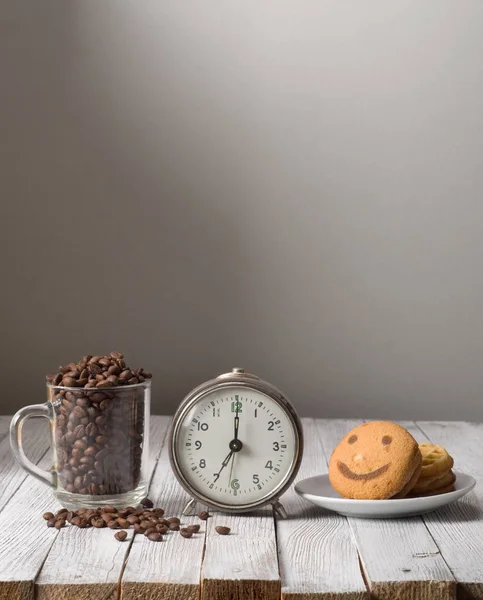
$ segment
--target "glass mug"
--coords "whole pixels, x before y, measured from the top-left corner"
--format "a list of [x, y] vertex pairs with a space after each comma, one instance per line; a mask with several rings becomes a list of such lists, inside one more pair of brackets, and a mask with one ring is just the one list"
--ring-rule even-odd
[[[95, 508], [109, 503], [117, 507], [136, 506], [147, 494], [148, 482], [150, 395], [151, 382], [147, 380], [139, 384], [100, 389], [57, 386], [47, 383], [47, 403], [23, 407], [13, 417], [10, 428], [10, 440], [14, 457], [24, 469], [42, 481], [53, 487], [54, 494], [63, 506], [72, 510], [83, 507]], [[53, 452], [53, 465], [50, 471], [43, 470], [26, 457], [22, 444], [22, 426], [29, 417], [44, 417], [49, 419], [51, 428], [51, 448]]]

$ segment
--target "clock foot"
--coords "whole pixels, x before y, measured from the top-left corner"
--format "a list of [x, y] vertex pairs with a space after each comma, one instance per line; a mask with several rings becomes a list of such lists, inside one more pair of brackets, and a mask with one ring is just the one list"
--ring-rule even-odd
[[284, 519], [288, 518], [287, 512], [283, 506], [280, 502], [277, 502], [273, 504], [273, 508], [278, 517]]
[[182, 513], [185, 516], [191, 516], [196, 514], [196, 501], [192, 499], [188, 503], [183, 510]]

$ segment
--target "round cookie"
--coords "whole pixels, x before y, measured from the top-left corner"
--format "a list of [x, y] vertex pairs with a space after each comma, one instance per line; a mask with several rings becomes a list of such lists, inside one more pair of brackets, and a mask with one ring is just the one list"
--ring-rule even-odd
[[406, 429], [395, 423], [383, 421], [373, 421], [359, 426], [348, 432], [333, 452], [329, 464], [329, 479], [336, 491], [346, 498], [365, 499], [387, 499], [400, 494], [405, 496], [418, 479], [422, 464], [422, 458], [417, 442]]

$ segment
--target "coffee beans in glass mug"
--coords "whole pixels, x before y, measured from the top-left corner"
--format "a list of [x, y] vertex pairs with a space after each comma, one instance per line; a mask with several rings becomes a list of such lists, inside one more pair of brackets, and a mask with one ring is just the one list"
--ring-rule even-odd
[[57, 373], [47, 376], [55, 418], [54, 436], [59, 482], [66, 492], [87, 495], [118, 495], [134, 490], [140, 483], [145, 425], [144, 384], [152, 375], [142, 369], [132, 369], [127, 367], [122, 353], [113, 352], [105, 356], [85, 356], [77, 363], [73, 363], [60, 367]]

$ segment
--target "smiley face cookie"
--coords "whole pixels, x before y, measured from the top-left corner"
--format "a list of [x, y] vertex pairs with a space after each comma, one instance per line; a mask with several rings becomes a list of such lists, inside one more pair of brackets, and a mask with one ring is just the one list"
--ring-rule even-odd
[[422, 458], [417, 442], [406, 429], [395, 423], [383, 421], [375, 421], [360, 425], [349, 432], [334, 450], [329, 463], [329, 479], [336, 491], [346, 498], [367, 499], [387, 499], [395, 496], [404, 497], [415, 484], [421, 472]]

